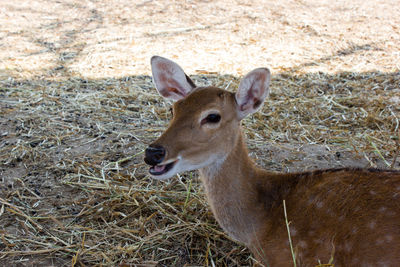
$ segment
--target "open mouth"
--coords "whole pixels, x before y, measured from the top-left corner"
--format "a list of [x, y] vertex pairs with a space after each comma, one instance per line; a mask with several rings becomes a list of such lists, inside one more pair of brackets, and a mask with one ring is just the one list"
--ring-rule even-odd
[[149, 171], [150, 173], [151, 174], [155, 176], [162, 175], [166, 173], [173, 168], [175, 164], [176, 164], [178, 160], [175, 160], [175, 161], [161, 165], [157, 165], [150, 167]]

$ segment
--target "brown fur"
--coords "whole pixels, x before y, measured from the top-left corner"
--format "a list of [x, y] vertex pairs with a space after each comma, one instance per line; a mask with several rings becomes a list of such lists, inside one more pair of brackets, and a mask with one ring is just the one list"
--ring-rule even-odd
[[[168, 129], [146, 152], [146, 162], [156, 164], [151, 170], [158, 170], [155, 174], [155, 178], [166, 179], [179, 172], [195, 169], [199, 169], [210, 206], [216, 218], [224, 230], [233, 238], [247, 245], [259, 262], [267, 266], [292, 266], [293, 262], [287, 227], [289, 229], [297, 266], [313, 266], [330, 263], [340, 266], [398, 266], [400, 262], [400, 172], [350, 168], [322, 170], [300, 173], [282, 174], [269, 172], [256, 167], [249, 157], [240, 126], [240, 120], [257, 110], [269, 92], [270, 71], [265, 68], [259, 68], [252, 71], [243, 78], [236, 94], [231, 93], [215, 87], [197, 88], [190, 79], [176, 63], [156, 55], [151, 61], [156, 86], [161, 95], [172, 100], [180, 100], [173, 105], [174, 116]], [[210, 114], [221, 117], [219, 121], [207, 121]], [[283, 213], [286, 206], [288, 225]]]
[[[282, 174], [268, 172], [257, 167], [249, 157], [240, 129], [240, 122], [236, 116], [234, 94], [214, 87], [197, 89], [187, 97], [174, 104], [173, 111], [174, 117], [168, 129], [154, 144], [163, 145], [167, 151], [167, 158], [174, 158], [179, 153], [194, 163], [201, 162], [216, 154], [222, 158], [227, 157], [220, 166], [211, 165], [200, 169], [201, 176], [211, 208], [216, 218], [225, 231], [234, 238], [246, 244], [260, 262], [267, 266], [289, 266], [293, 265], [283, 208], [283, 200], [285, 200], [292, 240], [298, 266], [315, 266], [319, 263], [333, 263], [337, 266], [397, 266], [400, 262], [400, 172], [371, 169], [366, 170], [351, 168], [320, 170], [302, 173]], [[201, 129], [198, 122], [203, 111], [216, 109], [223, 117], [219, 126]]]

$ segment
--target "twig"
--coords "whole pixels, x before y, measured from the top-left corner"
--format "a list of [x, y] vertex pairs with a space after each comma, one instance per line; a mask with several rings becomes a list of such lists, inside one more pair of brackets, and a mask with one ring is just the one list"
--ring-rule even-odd
[[23, 255], [36, 255], [41, 254], [50, 253], [62, 250], [67, 250], [67, 251], [71, 248], [75, 247], [77, 245], [70, 245], [63, 247], [50, 249], [46, 249], [31, 251], [12, 251], [0, 252], [1, 257], [12, 255], [12, 256]]
[[296, 259], [295, 254], [293, 248], [290, 232], [289, 225], [290, 223], [288, 222], [287, 215], [285, 200], [283, 200], [283, 206], [284, 210], [285, 220], [286, 225], [288, 234], [289, 242], [290, 247], [293, 261], [293, 266], [296, 267]]
[[398, 139], [396, 143], [396, 152], [391, 165], [390, 166], [391, 169], [393, 169], [395, 165], [397, 158], [400, 152], [400, 127], [398, 130]]
[[34, 221], [31, 217], [27, 215], [23, 212], [17, 207], [16, 206], [9, 203], [2, 198], [0, 198], [0, 202], [10, 207], [11, 208], [6, 208], [6, 210], [11, 212], [15, 214], [25, 218], [26, 219], [33, 225], [40, 230], [43, 230], [43, 227]]
[[373, 143], [371, 139], [368, 135], [367, 137], [370, 142], [372, 146], [375, 150], [376, 154], [382, 159], [385, 164], [389, 167], [391, 166], [389, 162], [386, 161], [386, 160], [381, 153], [377, 147], [374, 142]]

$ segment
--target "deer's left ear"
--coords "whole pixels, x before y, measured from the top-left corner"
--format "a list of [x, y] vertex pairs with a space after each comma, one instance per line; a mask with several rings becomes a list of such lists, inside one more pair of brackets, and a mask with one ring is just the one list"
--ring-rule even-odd
[[245, 76], [240, 83], [238, 90], [235, 96], [237, 104], [237, 110], [239, 119], [242, 119], [249, 114], [253, 113], [259, 109], [262, 105], [265, 99], [269, 95], [270, 73], [269, 69], [265, 68], [259, 68], [252, 71]]

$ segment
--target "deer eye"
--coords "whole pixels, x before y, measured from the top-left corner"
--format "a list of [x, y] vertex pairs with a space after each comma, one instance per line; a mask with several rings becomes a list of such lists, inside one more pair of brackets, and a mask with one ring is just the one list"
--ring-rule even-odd
[[219, 114], [213, 113], [211, 114], [209, 114], [206, 118], [202, 119], [201, 124], [202, 125], [206, 123], [213, 123], [211, 124], [217, 123], [221, 120], [221, 116]]

